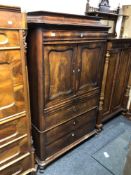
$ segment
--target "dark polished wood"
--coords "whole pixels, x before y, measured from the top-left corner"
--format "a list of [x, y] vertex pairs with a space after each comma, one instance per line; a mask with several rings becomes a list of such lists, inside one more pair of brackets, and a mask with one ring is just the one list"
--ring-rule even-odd
[[108, 27], [102, 26], [99, 21], [99, 18], [65, 14], [44, 12], [32, 12], [28, 14], [28, 27], [29, 29], [27, 38], [28, 46], [28, 61], [29, 75], [30, 93], [31, 105], [32, 121], [34, 145], [35, 147], [37, 160], [38, 164], [43, 166], [49, 163], [67, 151], [97, 132], [95, 127], [98, 110], [100, 90], [101, 86], [105, 51], [106, 48], [107, 34]]
[[131, 68], [131, 39], [117, 39], [113, 38], [108, 40], [106, 57], [105, 66], [104, 70], [102, 87], [100, 101], [100, 110], [98, 120], [98, 125], [101, 125], [101, 123], [113, 117], [120, 112], [124, 111], [125, 110], [124, 99], [126, 95], [126, 90], [130, 72]]
[[26, 44], [24, 38], [25, 38], [26, 22], [25, 14], [21, 13], [20, 8], [14, 7], [4, 6], [0, 6], [0, 14], [1, 18], [0, 29], [0, 175], [23, 174], [27, 174], [31, 172], [35, 171], [34, 164], [34, 153], [32, 149], [31, 142], [31, 136], [30, 115], [28, 94], [27, 73], [27, 67], [25, 57], [25, 46]]

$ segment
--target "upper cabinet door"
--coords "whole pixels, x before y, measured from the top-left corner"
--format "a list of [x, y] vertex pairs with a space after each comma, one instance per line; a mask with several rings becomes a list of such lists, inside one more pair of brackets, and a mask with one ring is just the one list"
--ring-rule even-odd
[[78, 76], [77, 81], [77, 93], [81, 94], [85, 93], [89, 91], [92, 91], [96, 89], [99, 89], [100, 85], [100, 81], [101, 79], [104, 61], [104, 49], [106, 44], [104, 42], [100, 42], [100, 40], [98, 44], [95, 40], [95, 42], [85, 43], [78, 46], [78, 53], [77, 62], [78, 60], [77, 73]]
[[131, 51], [128, 49], [126, 49], [121, 52], [118, 65], [116, 75], [114, 86], [112, 100], [112, 111], [115, 111], [122, 107], [122, 103], [124, 95], [125, 92], [128, 79], [129, 71], [130, 71], [130, 67], [129, 60], [130, 62]]
[[72, 97], [74, 93], [75, 75], [75, 73], [76, 47], [75, 45], [64, 45], [60, 44], [62, 45], [45, 45], [44, 48], [44, 71], [45, 79], [43, 79], [44, 87], [45, 87], [44, 92], [44, 96], [45, 107], [48, 107], [53, 104], [55, 105], [56, 104], [62, 103], [63, 101], [68, 99]]

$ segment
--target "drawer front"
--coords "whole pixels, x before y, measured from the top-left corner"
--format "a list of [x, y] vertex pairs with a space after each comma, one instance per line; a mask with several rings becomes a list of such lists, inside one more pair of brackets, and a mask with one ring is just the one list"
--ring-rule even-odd
[[20, 46], [20, 42], [19, 33], [18, 31], [2, 30], [0, 30], [0, 48], [2, 49], [3, 46], [4, 48], [7, 47], [16, 47]]
[[18, 175], [25, 174], [23, 175], [27, 174], [32, 171], [31, 166], [32, 166], [31, 163], [31, 156], [29, 156], [25, 158], [21, 160], [20, 160], [13, 164], [9, 166], [6, 166], [6, 168], [2, 168], [2, 170], [0, 170], [0, 174], [3, 175]]
[[10, 142], [14, 139], [16, 139], [25, 135], [27, 135], [27, 118], [28, 117], [24, 116], [23, 117], [13, 120], [7, 123], [4, 123], [0, 125], [0, 147], [5, 144]]
[[46, 132], [45, 136], [46, 134], [46, 144], [50, 144], [55, 141], [66, 135], [71, 132], [74, 128], [75, 123], [76, 125], [75, 120], [70, 120], [72, 121], [66, 122], [66, 123], [54, 128], [47, 132]]
[[54, 126], [66, 121], [72, 119], [72, 118], [77, 116], [88, 111], [89, 109], [93, 107], [97, 107], [98, 105], [98, 98], [96, 96], [92, 96], [87, 98], [81, 99], [76, 99], [74, 103], [74, 105], [69, 105], [72, 107], [67, 107], [62, 109], [62, 108], [59, 110], [53, 113], [46, 114], [45, 117], [46, 124], [46, 128], [49, 128], [54, 127]]
[[106, 33], [103, 32], [102, 34], [102, 32], [100, 33], [93, 31], [95, 32], [91, 31], [93, 32], [87, 31], [70, 31], [64, 30], [66, 31], [62, 30], [47, 30], [49, 31], [44, 30], [43, 33], [44, 42], [45, 41], [49, 41], [64, 40], [74, 40], [78, 39], [76, 40], [89, 39], [103, 39], [101, 38], [105, 39]]
[[83, 136], [91, 132], [95, 129], [96, 124], [97, 110], [93, 110], [89, 112], [85, 114], [84, 114], [77, 118], [76, 123], [76, 129], [74, 133], [75, 137], [76, 140], [81, 138]]
[[19, 13], [10, 12], [6, 11], [0, 11], [0, 16], [2, 16], [2, 18], [0, 20], [0, 28], [22, 28], [22, 15]]
[[70, 144], [73, 143], [74, 139], [74, 132], [72, 132], [68, 134], [58, 140], [47, 146], [46, 147], [46, 156], [48, 157], [54, 154]]
[[78, 128], [85, 126], [83, 125], [87, 125], [87, 129], [88, 127], [88, 123], [92, 123], [93, 124], [93, 128], [95, 128], [96, 122], [97, 112], [97, 108], [94, 108], [90, 110], [86, 113], [82, 114], [79, 116], [75, 118], [75, 124], [76, 122], [75, 127], [75, 129], [80, 129]]
[[59, 126], [52, 129], [45, 133], [46, 139], [46, 143], [47, 145], [50, 144], [55, 141], [63, 137], [69, 133], [85, 125], [89, 126], [88, 125], [88, 123], [89, 123], [93, 124], [93, 128], [95, 128], [96, 120], [97, 113], [97, 109], [93, 109], [88, 112], [83, 114], [82, 114], [79, 116]]
[[[46, 147], [46, 151], [48, 156], [50, 156], [65, 147], [72, 143], [78, 139], [94, 130], [95, 128], [96, 123], [97, 109], [92, 109], [94, 110], [90, 110], [88, 113], [82, 114], [83, 115], [77, 117], [69, 122], [50, 131], [46, 134], [46, 140], [49, 145], [47, 146]], [[49, 144], [50, 143], [52, 144]]]
[[4, 165], [4, 164], [14, 160], [19, 157], [27, 153], [28, 152], [29, 152], [28, 140], [26, 136], [25, 138], [22, 139], [14, 142], [15, 143], [12, 143], [3, 147], [1, 145], [0, 150], [0, 165]]

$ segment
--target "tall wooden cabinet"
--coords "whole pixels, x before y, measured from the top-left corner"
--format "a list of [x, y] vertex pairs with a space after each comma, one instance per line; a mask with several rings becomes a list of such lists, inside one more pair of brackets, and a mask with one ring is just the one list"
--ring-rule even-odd
[[31, 143], [30, 126], [30, 116], [28, 96], [27, 85], [27, 68], [25, 60], [24, 45], [24, 39], [23, 35], [26, 26], [25, 15], [21, 13], [20, 9], [16, 7], [0, 6], [0, 15], [1, 19], [0, 26], [0, 175], [18, 175], [27, 174], [35, 170], [34, 165], [34, 160]]
[[43, 166], [47, 164], [92, 135], [96, 132], [96, 119], [98, 111], [100, 90], [104, 63], [104, 59], [107, 37], [107, 27], [101, 25], [98, 18], [75, 15], [45, 12], [30, 12], [28, 15], [28, 27], [29, 29], [27, 38], [28, 44], [28, 63], [29, 73], [30, 95], [31, 101], [32, 121], [34, 145], [35, 147], [37, 160], [38, 164]]
[[100, 103], [99, 124], [103, 121], [107, 121], [106, 120], [111, 118], [118, 113], [127, 110], [125, 109], [124, 100], [126, 95], [126, 91], [128, 83], [129, 76], [131, 68], [131, 39], [119, 39], [111, 38], [113, 39], [108, 39], [107, 50], [105, 65], [105, 67], [103, 77], [102, 91], [101, 92]]

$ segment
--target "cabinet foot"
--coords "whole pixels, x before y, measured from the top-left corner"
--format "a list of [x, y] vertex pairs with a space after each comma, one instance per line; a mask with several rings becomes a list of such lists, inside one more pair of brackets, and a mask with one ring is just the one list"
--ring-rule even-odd
[[102, 131], [103, 127], [103, 124], [98, 124], [100, 125], [96, 125], [96, 128], [98, 133]]
[[41, 174], [43, 174], [45, 169], [45, 166], [38, 165], [38, 170], [37, 171]]

